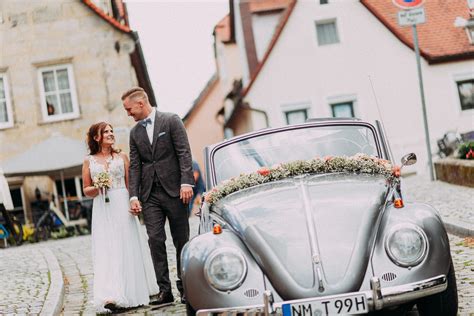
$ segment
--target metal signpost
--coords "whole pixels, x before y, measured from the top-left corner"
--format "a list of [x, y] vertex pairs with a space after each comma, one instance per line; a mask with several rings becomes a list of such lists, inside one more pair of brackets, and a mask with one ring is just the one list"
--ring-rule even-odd
[[425, 134], [428, 158], [428, 161], [431, 181], [435, 180], [434, 179], [430, 140], [426, 107], [425, 100], [423, 82], [420, 58], [419, 44], [418, 43], [417, 24], [425, 23], [426, 19], [423, 4], [425, 0], [392, 0], [395, 5], [403, 10], [398, 12], [398, 22], [400, 26], [407, 26], [411, 25], [413, 30], [413, 35], [416, 58], [421, 99]]

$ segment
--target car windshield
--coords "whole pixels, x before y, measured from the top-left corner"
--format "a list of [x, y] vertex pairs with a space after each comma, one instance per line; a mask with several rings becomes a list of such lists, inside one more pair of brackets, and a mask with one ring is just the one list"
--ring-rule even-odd
[[333, 156], [350, 156], [360, 153], [376, 156], [380, 156], [378, 152], [373, 131], [369, 127], [360, 125], [337, 125], [335, 126], [314, 126], [280, 131], [264, 135], [260, 135], [227, 145], [215, 151], [213, 158], [216, 182], [219, 183], [224, 180], [232, 178], [244, 173], [251, 173], [262, 167], [270, 167], [276, 164], [300, 160], [308, 160], [316, 157]]

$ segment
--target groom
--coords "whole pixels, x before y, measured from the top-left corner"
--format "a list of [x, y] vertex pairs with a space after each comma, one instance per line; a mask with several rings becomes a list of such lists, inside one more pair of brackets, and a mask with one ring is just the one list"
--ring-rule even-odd
[[129, 181], [130, 203], [131, 213], [137, 215], [142, 212], [149, 239], [149, 243], [157, 280], [160, 290], [156, 301], [151, 302], [152, 305], [161, 305], [173, 302], [165, 242], [166, 238], [165, 229], [165, 222], [168, 218], [173, 242], [176, 249], [177, 271], [177, 286], [181, 296], [181, 302], [185, 304], [185, 299], [182, 285], [180, 256], [183, 247], [189, 238], [189, 226], [187, 212], [187, 205], [192, 197], [194, 184], [191, 153], [185, 128], [180, 118], [175, 114], [159, 112], [149, 102], [147, 94], [142, 88], [136, 87], [125, 92], [122, 96], [123, 105], [126, 112], [138, 123], [132, 129], [130, 133], [130, 160]]

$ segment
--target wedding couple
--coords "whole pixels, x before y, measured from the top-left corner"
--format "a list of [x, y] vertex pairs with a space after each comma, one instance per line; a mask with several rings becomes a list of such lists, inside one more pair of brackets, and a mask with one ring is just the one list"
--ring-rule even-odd
[[[169, 222], [173, 243], [176, 248], [177, 274], [177, 287], [181, 296], [181, 303], [185, 302], [181, 276], [180, 255], [183, 247], [189, 238], [189, 228], [187, 206], [192, 197], [194, 184], [191, 153], [185, 128], [180, 118], [175, 114], [159, 112], [150, 105], [147, 95], [143, 89], [137, 87], [129, 90], [122, 95], [124, 109], [137, 123], [130, 133], [130, 162], [127, 156], [113, 147], [115, 141], [112, 126], [104, 121], [91, 126], [86, 137], [90, 154], [85, 157], [82, 174], [83, 178], [83, 189], [86, 196], [94, 197], [92, 221], [92, 250], [94, 270], [94, 304], [98, 312], [108, 312], [143, 305], [163, 305], [172, 303], [174, 299], [172, 292], [167, 259], [165, 226], [166, 218]], [[94, 186], [94, 179], [103, 172], [107, 173], [110, 179], [109, 188], [105, 191]], [[148, 246], [140, 230], [139, 222], [137, 216], [142, 213], [148, 237]], [[155, 299], [150, 302], [151, 295]]]

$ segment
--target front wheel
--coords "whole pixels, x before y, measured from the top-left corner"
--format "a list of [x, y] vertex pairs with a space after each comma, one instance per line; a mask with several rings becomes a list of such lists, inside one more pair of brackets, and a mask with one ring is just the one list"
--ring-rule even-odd
[[451, 262], [447, 277], [448, 286], [446, 290], [440, 293], [426, 297], [418, 301], [417, 304], [418, 311], [420, 316], [456, 316], [458, 309], [458, 301], [456, 279], [453, 264], [451, 258]]

